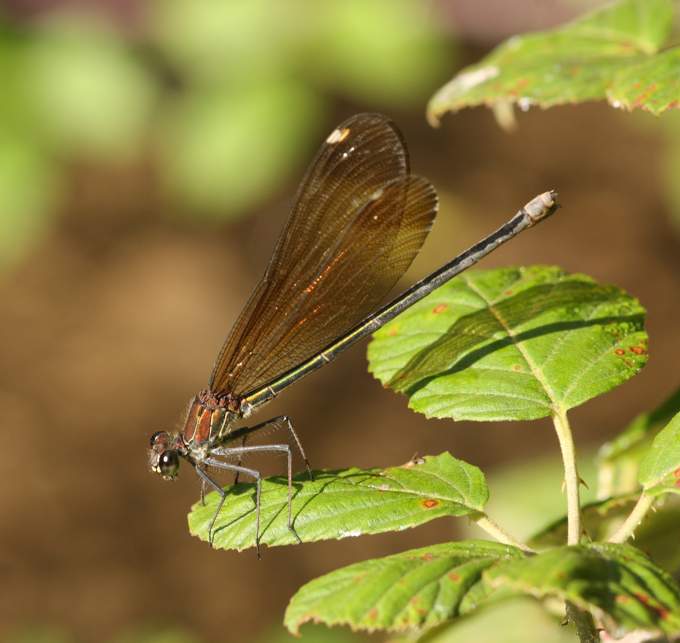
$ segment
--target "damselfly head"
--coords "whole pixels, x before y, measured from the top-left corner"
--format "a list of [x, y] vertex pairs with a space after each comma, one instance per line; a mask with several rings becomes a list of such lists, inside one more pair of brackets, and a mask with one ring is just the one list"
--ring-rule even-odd
[[177, 450], [174, 446], [176, 441], [170, 434], [164, 431], [158, 431], [152, 435], [150, 440], [149, 461], [149, 465], [152, 471], [161, 475], [164, 480], [173, 480], [177, 476], [179, 469], [179, 455]]

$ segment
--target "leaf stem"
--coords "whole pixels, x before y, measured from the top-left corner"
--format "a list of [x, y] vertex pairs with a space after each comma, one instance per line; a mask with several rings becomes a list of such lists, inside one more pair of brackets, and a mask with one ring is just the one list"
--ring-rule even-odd
[[655, 498], [647, 493], [643, 492], [635, 506], [624, 522], [609, 539], [609, 542], [621, 544], [630, 538], [645, 516], [654, 503]]
[[579, 492], [580, 479], [577, 471], [573, 438], [566, 411], [561, 408], [557, 408], [553, 415], [553, 421], [559, 442], [562, 455], [564, 470], [567, 500], [568, 532], [567, 545], [575, 545], [579, 543], [581, 532], [580, 499]]
[[[567, 501], [568, 531], [567, 545], [579, 545], [581, 530], [580, 495], [580, 478], [578, 474], [572, 431], [565, 410], [558, 406], [553, 415], [553, 421], [560, 446], [563, 461]], [[600, 638], [593, 622], [592, 616], [586, 610], [581, 610], [573, 604], [566, 601], [566, 614], [568, 621], [575, 626], [580, 643], [597, 643]]]
[[481, 517], [474, 519], [477, 525], [499, 542], [505, 544], [514, 546], [528, 553], [535, 553], [535, 550], [532, 549], [527, 545], [517, 540], [491, 519], [484, 513]]

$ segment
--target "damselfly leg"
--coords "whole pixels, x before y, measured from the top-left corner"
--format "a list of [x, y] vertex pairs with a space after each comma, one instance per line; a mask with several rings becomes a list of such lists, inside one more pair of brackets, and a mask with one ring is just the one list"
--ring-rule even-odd
[[[270, 427], [279, 428], [283, 426], [288, 430], [292, 437], [303, 461], [310, 480], [313, 480], [313, 476], [309, 461], [299, 438], [288, 415], [281, 415], [269, 419], [265, 421], [249, 427], [242, 427], [230, 433], [226, 438], [225, 442], [231, 442], [242, 438], [242, 442], [241, 446], [245, 446], [245, 442], [247, 438], [257, 432], [261, 432]], [[234, 483], [238, 483], [238, 473]]]
[[[256, 534], [255, 539], [257, 555], [260, 559], [260, 553], [259, 542], [260, 538], [261, 474], [255, 470], [221, 461], [214, 458], [206, 458], [203, 463], [206, 466], [211, 466], [220, 469], [237, 472], [241, 472], [250, 476], [256, 481]], [[202, 481], [212, 487], [220, 496], [220, 500], [209, 525], [208, 532], [210, 545], [213, 543], [214, 527], [215, 522], [219, 514], [226, 499], [227, 492], [198, 465], [194, 468]]]

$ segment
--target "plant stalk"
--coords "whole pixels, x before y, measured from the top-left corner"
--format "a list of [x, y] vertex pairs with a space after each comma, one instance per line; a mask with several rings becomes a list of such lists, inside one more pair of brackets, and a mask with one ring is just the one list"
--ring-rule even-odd
[[535, 551], [527, 545], [518, 541], [508, 533], [501, 527], [486, 515], [484, 514], [482, 517], [474, 519], [476, 524], [490, 535], [496, 540], [501, 543], [514, 546], [528, 553], [535, 553]]
[[559, 442], [563, 461], [567, 501], [568, 531], [567, 545], [575, 545], [579, 543], [581, 532], [580, 497], [580, 480], [577, 469], [574, 444], [571, 430], [566, 413], [563, 409], [558, 408], [553, 415], [553, 421]]
[[[580, 479], [577, 468], [575, 450], [571, 428], [565, 410], [558, 408], [553, 415], [553, 421], [562, 454], [567, 501], [568, 531], [567, 545], [579, 545], [581, 532], [580, 493]], [[577, 607], [570, 602], [566, 602], [566, 612], [567, 620], [575, 626], [580, 643], [599, 643], [600, 638], [590, 613]]]
[[646, 514], [653, 505], [655, 498], [643, 492], [635, 506], [624, 522], [615, 532], [610, 538], [609, 542], [618, 544], [625, 543], [628, 539], [634, 535], [634, 532], [644, 518]]

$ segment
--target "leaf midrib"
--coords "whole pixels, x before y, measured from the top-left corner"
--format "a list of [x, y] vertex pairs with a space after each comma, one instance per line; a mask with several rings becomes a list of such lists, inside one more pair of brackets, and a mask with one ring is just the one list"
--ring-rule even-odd
[[525, 361], [531, 372], [536, 379], [541, 385], [550, 401], [553, 413], [557, 412], [559, 408], [559, 402], [553, 389], [547, 381], [543, 372], [533, 359], [522, 343], [518, 341], [513, 330], [501, 315], [491, 300], [470, 280], [468, 275], [462, 275], [462, 279], [466, 285], [471, 290], [485, 302], [489, 311], [507, 334], [511, 341]]

